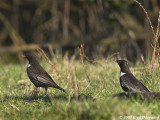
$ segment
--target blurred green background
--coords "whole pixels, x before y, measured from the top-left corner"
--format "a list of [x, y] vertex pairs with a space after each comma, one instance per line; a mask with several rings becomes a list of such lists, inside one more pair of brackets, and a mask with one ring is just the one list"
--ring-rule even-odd
[[[150, 58], [152, 54], [152, 49], [151, 45], [153, 42], [153, 35], [149, 24], [145, 14], [141, 8], [132, 0], [0, 0], [0, 61], [12, 61], [13, 56], [17, 56], [24, 51], [35, 50], [39, 47], [51, 52], [51, 51], [55, 52], [57, 49], [64, 53], [68, 51], [71, 55], [76, 53], [76, 50], [81, 43], [85, 43], [85, 51], [87, 55], [92, 58], [98, 58], [100, 55], [105, 57], [119, 51], [119, 55], [123, 58], [126, 58], [131, 61], [134, 61], [140, 58], [142, 54], [146, 58]], [[139, 0], [147, 11], [153, 25], [156, 31], [158, 18], [158, 14], [160, 3], [160, 1], [156, 0]]]

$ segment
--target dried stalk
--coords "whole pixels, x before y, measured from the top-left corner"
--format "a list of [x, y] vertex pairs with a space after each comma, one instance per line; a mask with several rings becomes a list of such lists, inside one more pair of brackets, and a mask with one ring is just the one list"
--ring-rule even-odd
[[159, 45], [158, 41], [159, 35], [159, 31], [160, 17], [160, 13], [159, 11], [159, 15], [158, 21], [157, 30], [155, 35], [154, 28], [153, 27], [150, 19], [147, 12], [141, 3], [136, 0], [133, 1], [138, 4], [142, 9], [146, 15], [147, 18], [149, 22], [150, 26], [151, 27], [154, 38], [153, 53], [152, 53], [151, 68], [153, 72], [155, 62], [156, 52], [157, 50], [158, 54], [158, 58], [159, 56]]

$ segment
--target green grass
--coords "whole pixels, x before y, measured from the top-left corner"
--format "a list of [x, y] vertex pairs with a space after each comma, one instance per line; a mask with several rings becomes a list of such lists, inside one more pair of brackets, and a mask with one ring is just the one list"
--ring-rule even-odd
[[[48, 95], [45, 95], [45, 90], [41, 88], [38, 95], [34, 95], [34, 87], [28, 78], [26, 72], [26, 67], [27, 63], [21, 64], [14, 64], [4, 65], [0, 64], [0, 119], [9, 119], [11, 120], [16, 119], [27, 120], [31, 119], [62, 120], [75, 120], [80, 119], [84, 120], [86, 119], [95, 120], [93, 119], [100, 120], [104, 119], [109, 120], [111, 119], [114, 120], [120, 119], [120, 116], [132, 116], [143, 116], [158, 117], [160, 114], [160, 102], [155, 100], [150, 102], [137, 100], [112, 98], [111, 96], [117, 93], [122, 92], [119, 82], [119, 69], [118, 65], [114, 62], [110, 60], [102, 60], [97, 64], [92, 64], [85, 61], [84, 68], [80, 61], [73, 60], [69, 61], [66, 59], [61, 59], [57, 62], [53, 62], [53, 63], [59, 72], [60, 76], [57, 75], [53, 68], [48, 64], [44, 62], [40, 63], [50, 74], [54, 79], [57, 84], [66, 89], [67, 92], [65, 93], [53, 88], [48, 88]], [[145, 67], [139, 63], [135, 64], [137, 65], [131, 66], [131, 70], [136, 77], [143, 83], [147, 86], [150, 91], [160, 91], [160, 76], [157, 64], [154, 71], [152, 72], [149, 71], [148, 66]], [[72, 72], [75, 67], [76, 71], [76, 78], [79, 90], [79, 99], [80, 100], [76, 101], [74, 93], [73, 79]], [[87, 76], [88, 73], [89, 79]]]

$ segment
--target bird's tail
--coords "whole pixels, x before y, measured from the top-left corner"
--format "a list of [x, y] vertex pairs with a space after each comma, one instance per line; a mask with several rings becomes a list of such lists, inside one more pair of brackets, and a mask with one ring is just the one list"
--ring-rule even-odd
[[66, 92], [64, 89], [58, 86], [59, 87], [55, 87], [58, 89], [64, 92]]

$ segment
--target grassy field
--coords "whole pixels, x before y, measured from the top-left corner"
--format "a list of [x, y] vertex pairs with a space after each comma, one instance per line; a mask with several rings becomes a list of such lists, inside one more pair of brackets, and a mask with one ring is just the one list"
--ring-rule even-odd
[[[128, 99], [123, 99], [111, 98], [112, 95], [117, 93], [122, 92], [119, 82], [119, 67], [114, 61], [105, 59], [98, 61], [98, 63], [94, 64], [88, 62], [84, 62], [84, 67], [81, 63], [81, 61], [75, 60], [68, 60], [67, 58], [63, 58], [53, 62], [53, 64], [56, 68], [59, 74], [59, 76], [52, 67], [46, 62], [42, 61], [41, 64], [49, 73], [57, 84], [64, 88], [68, 92], [64, 93], [54, 88], [48, 88], [48, 95], [45, 94], [45, 89], [41, 88], [39, 91], [38, 95], [34, 94], [34, 87], [28, 78], [26, 71], [27, 61], [22, 64], [12, 64], [6, 65], [0, 64], [0, 119], [9, 119], [11, 120], [16, 119], [27, 120], [31, 119], [62, 120], [66, 119], [67, 120], [83, 120], [87, 119], [94, 120], [94, 119], [99, 120], [105, 119], [106, 120], [115, 120], [120, 119], [122, 115], [122, 119], [126, 119], [128, 115], [131, 118], [144, 116], [149, 117], [158, 117], [160, 114], [160, 102], [155, 100], [150, 102], [144, 101], [140, 101]], [[148, 66], [144, 67], [140, 62], [135, 65], [130, 65], [131, 69], [133, 73], [141, 82], [147, 86], [150, 91], [160, 91], [160, 76], [158, 68], [158, 64], [153, 72], [149, 72]], [[73, 82], [73, 77], [77, 83], [79, 91], [77, 99], [75, 97], [75, 82]], [[76, 75], [73, 74], [75, 71]]]

